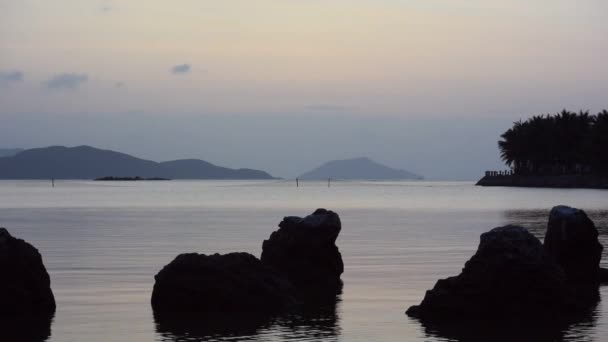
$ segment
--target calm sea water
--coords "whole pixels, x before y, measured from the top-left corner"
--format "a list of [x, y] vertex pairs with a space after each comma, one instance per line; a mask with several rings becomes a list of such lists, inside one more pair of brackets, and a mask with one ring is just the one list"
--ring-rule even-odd
[[[460, 332], [426, 327], [404, 315], [406, 308], [419, 302], [438, 279], [457, 274], [476, 249], [480, 234], [494, 227], [511, 223], [523, 225], [542, 238], [550, 207], [565, 204], [585, 209], [598, 226], [604, 246], [608, 246], [608, 192], [599, 190], [566, 190], [499, 188], [480, 188], [466, 182], [335, 182], [330, 189], [325, 183], [303, 182], [298, 189], [291, 181], [248, 182], [184, 181], [124, 183], [116, 182], [58, 181], [55, 188], [42, 181], [0, 181], [0, 226], [7, 227], [13, 235], [27, 240], [40, 250], [50, 275], [58, 307], [49, 331], [43, 327], [39, 341], [244, 341], [475, 341], [468, 332], [475, 331], [480, 340], [495, 340], [506, 331], [517, 331], [517, 326], [489, 328], [478, 322]], [[155, 274], [178, 254], [183, 252], [218, 253], [245, 251], [260, 256], [262, 240], [266, 239], [285, 215], [309, 215], [320, 206], [340, 213], [344, 228], [337, 242], [345, 261], [344, 290], [334, 306], [310, 313], [279, 317], [241, 329], [215, 330], [167, 327], [155, 322], [149, 302]], [[608, 304], [601, 300], [586, 317], [563, 329], [540, 333], [534, 340], [561, 341], [603, 341], [608, 339]], [[608, 294], [607, 287], [600, 290], [604, 299]]]

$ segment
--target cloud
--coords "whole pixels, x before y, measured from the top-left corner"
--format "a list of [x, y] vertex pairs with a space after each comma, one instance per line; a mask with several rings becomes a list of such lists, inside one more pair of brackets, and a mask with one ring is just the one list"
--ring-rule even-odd
[[22, 71], [14, 70], [12, 71], [5, 71], [7, 72], [0, 71], [0, 83], [6, 83], [19, 82], [23, 81], [24, 77], [24, 73]]
[[183, 64], [179, 65], [176, 65], [171, 68], [171, 72], [174, 74], [184, 74], [189, 73], [191, 69], [191, 65], [189, 64]]
[[111, 1], [106, 0], [102, 2], [99, 8], [99, 10], [103, 13], [107, 13], [113, 11], [113, 5], [111, 2]]
[[88, 81], [88, 74], [68, 73], [62, 73], [54, 76], [44, 83], [45, 86], [50, 89], [75, 89], [79, 87]]

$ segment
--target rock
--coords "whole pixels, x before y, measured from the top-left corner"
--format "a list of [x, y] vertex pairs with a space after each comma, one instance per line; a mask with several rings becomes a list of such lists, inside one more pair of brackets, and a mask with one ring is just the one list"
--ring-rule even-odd
[[593, 222], [589, 219], [584, 211], [566, 206], [556, 206], [551, 210], [547, 230], [544, 241], [544, 246], [545, 250], [564, 270], [569, 281], [574, 282], [598, 282], [599, 273], [599, 265], [602, 253], [603, 247], [598, 240], [598, 232]]
[[23, 240], [15, 238], [4, 228], [0, 228], [0, 316], [13, 316], [30, 315], [47, 317], [53, 314], [56, 308], [55, 300], [50, 285], [50, 278], [43, 263], [41, 255], [36, 248]]
[[[280, 224], [280, 229], [272, 234], [263, 244], [262, 261], [247, 253], [232, 253], [224, 255], [182, 254], [161, 270], [156, 276], [151, 302], [157, 320], [164, 330], [181, 330], [190, 328], [181, 324], [187, 320], [204, 321], [212, 324], [201, 330], [208, 331], [222, 327], [224, 322], [232, 322], [235, 318], [252, 313], [261, 318], [308, 307], [318, 308], [331, 303], [335, 306], [336, 296], [341, 290], [342, 284], [340, 276], [343, 271], [343, 262], [335, 242], [341, 230], [340, 218], [334, 212], [320, 209], [306, 218], [286, 217]], [[234, 324], [230, 323], [228, 328], [233, 328]], [[248, 324], [244, 330], [252, 328]]]
[[598, 272], [598, 279], [601, 284], [607, 284], [608, 282], [608, 269], [602, 268], [600, 268]]
[[344, 270], [342, 258], [338, 248], [335, 243], [341, 229], [341, 222], [339, 217], [336, 213], [323, 209], [317, 209], [313, 214], [304, 218], [296, 217], [285, 217], [279, 225], [279, 229], [271, 234], [270, 239], [263, 241], [263, 251], [261, 257], [263, 263], [274, 268], [287, 277], [299, 291], [301, 296], [323, 297], [330, 299], [341, 292], [342, 284], [340, 277]]
[[216, 254], [207, 256], [203, 254], [190, 253], [179, 255], [156, 275], [151, 301], [154, 311], [182, 313], [186, 312], [195, 313], [273, 313], [283, 311], [296, 304], [294, 297], [294, 290], [290, 283], [272, 269], [262, 264], [259, 259], [248, 253], [232, 253], [224, 255]]
[[427, 292], [421, 304], [408, 309], [407, 315], [425, 320], [490, 318], [555, 317], [570, 311], [574, 312], [581, 309], [567, 283], [564, 272], [550, 257], [545, 254], [541, 242], [524, 228], [516, 226], [506, 226], [494, 229], [481, 235], [481, 239], [477, 252], [466, 264], [460, 275], [438, 281], [433, 289]]

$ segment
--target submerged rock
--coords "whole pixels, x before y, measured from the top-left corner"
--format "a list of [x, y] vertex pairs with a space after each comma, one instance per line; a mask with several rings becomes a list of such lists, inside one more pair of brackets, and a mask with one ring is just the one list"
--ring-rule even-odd
[[156, 275], [151, 301], [153, 309], [160, 312], [225, 313], [272, 313], [284, 311], [295, 304], [294, 289], [288, 281], [272, 269], [262, 264], [259, 259], [248, 253], [232, 253], [224, 255], [216, 254], [207, 256], [203, 254], [190, 253], [179, 255]]
[[50, 278], [44, 265], [40, 254], [36, 248], [23, 240], [15, 238], [4, 228], [0, 228], [0, 316], [8, 315], [13, 316], [21, 315], [50, 316], [55, 312], [56, 306], [54, 297], [50, 285]]
[[285, 276], [299, 291], [301, 295], [306, 296], [330, 298], [341, 292], [342, 284], [340, 277], [344, 270], [342, 258], [338, 248], [335, 243], [341, 229], [341, 222], [339, 217], [335, 212], [322, 209], [317, 209], [313, 214], [304, 218], [296, 217], [285, 217], [279, 225], [279, 229], [271, 234], [270, 239], [263, 241], [263, 251], [261, 257], [261, 262], [272, 267]]
[[551, 210], [544, 242], [545, 251], [562, 267], [569, 281], [574, 282], [597, 282], [599, 279], [599, 265], [602, 253], [603, 247], [598, 240], [598, 232], [593, 222], [587, 217], [586, 213], [582, 210], [564, 206], [556, 206]]
[[406, 311], [409, 316], [430, 320], [474, 318], [551, 317], [558, 317], [562, 314], [577, 311], [581, 308], [567, 285], [565, 273], [553, 259], [545, 254], [541, 242], [524, 228], [516, 226], [506, 226], [494, 229], [481, 235], [481, 239], [477, 252], [466, 264], [460, 275], [438, 281], [433, 289], [428, 291], [420, 305], [411, 307]]

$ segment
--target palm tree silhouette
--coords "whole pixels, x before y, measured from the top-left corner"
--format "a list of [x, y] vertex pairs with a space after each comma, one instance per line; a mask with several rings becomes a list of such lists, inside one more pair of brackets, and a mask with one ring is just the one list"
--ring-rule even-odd
[[536, 115], [525, 121], [514, 122], [512, 127], [502, 134], [498, 143], [501, 159], [517, 174], [552, 175], [593, 173], [606, 174], [608, 170], [608, 111], [604, 110], [596, 115], [591, 115], [586, 111], [581, 111], [577, 113], [564, 110], [558, 114]]

